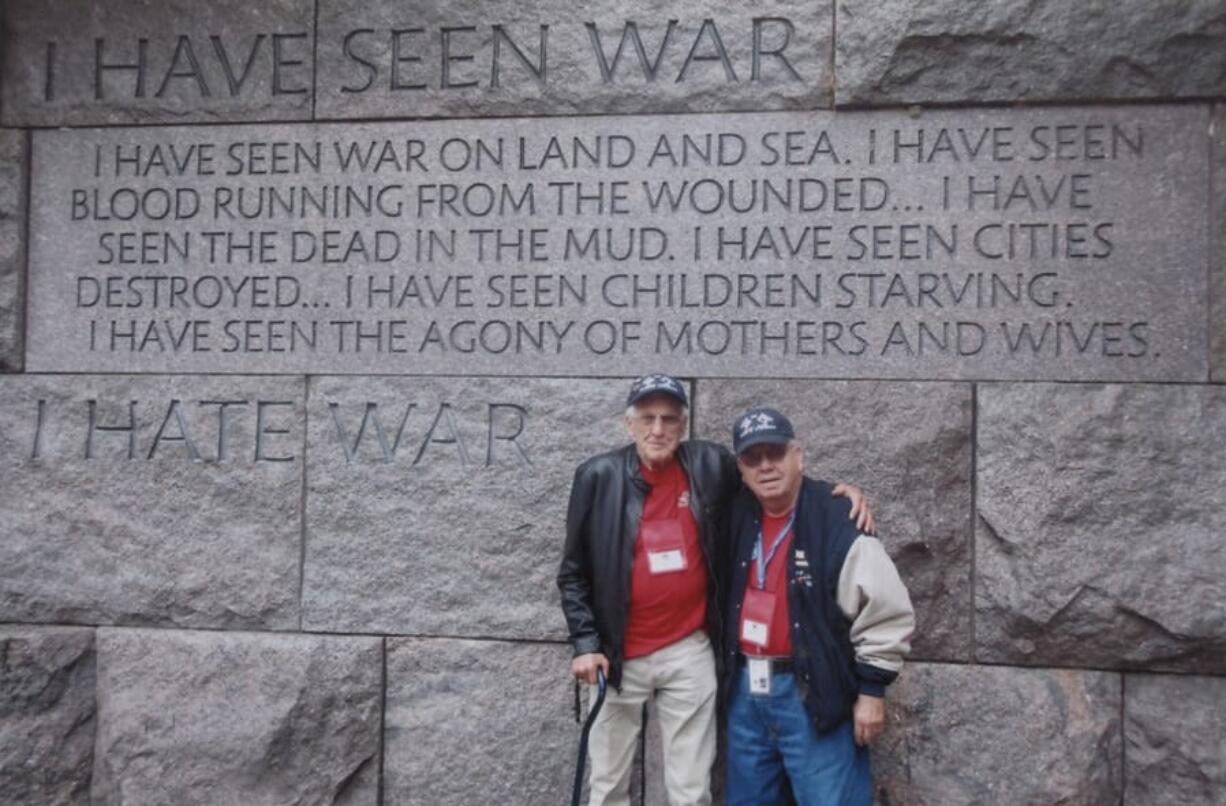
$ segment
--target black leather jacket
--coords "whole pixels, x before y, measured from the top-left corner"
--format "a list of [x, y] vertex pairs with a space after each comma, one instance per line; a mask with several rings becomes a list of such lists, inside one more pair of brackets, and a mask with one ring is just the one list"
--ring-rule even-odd
[[[601, 651], [610, 659], [609, 684], [619, 688], [624, 651], [624, 635], [628, 614], [635, 542], [649, 485], [643, 478], [634, 444], [586, 460], [575, 472], [568, 508], [565, 545], [557, 579], [574, 655]], [[716, 648], [720, 644], [722, 607], [720, 577], [726, 567], [726, 543], [717, 532], [723, 520], [720, 508], [731, 502], [742, 482], [731, 452], [714, 443], [699, 441], [681, 442], [677, 455], [690, 484], [690, 506], [695, 518], [708, 572], [707, 632]]]

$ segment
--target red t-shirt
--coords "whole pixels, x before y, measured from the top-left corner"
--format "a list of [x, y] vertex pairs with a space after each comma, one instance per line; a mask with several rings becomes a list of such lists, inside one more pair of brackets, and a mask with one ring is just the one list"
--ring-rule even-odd
[[[645, 501], [639, 532], [636, 536], [628, 619], [625, 632], [624, 650], [626, 659], [644, 656], [684, 638], [705, 625], [708, 580], [704, 557], [700, 546], [697, 526], [688, 504], [689, 482], [679, 463], [674, 460], [665, 467], [653, 472], [643, 465], [642, 476], [652, 486]], [[679, 526], [686, 567], [682, 570], [652, 574], [644, 532], [675, 534]]]
[[[789, 624], [787, 573], [793, 536], [790, 531], [766, 567], [765, 591], [774, 594], [774, 606], [768, 630], [767, 644], [764, 648], [740, 638], [740, 651], [747, 655], [779, 657], [791, 657], [792, 647]], [[763, 515], [763, 552], [769, 552], [771, 545], [790, 517], [790, 512], [778, 517]], [[746, 590], [757, 585], [757, 563], [755, 559], [750, 564]], [[742, 615], [746, 605], [742, 602]]]

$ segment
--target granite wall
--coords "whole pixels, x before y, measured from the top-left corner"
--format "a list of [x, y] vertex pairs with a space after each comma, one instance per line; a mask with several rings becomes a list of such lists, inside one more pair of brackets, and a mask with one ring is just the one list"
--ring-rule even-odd
[[[630, 376], [662, 368], [691, 382], [693, 435], [723, 441], [738, 410], [765, 401], [794, 416], [815, 475], [862, 484], [919, 612], [914, 658], [889, 694], [889, 726], [874, 757], [879, 804], [1226, 804], [1226, 104], [1226, 7], [1218, 0], [1055, 3], [776, 0], [738, 8], [708, 2], [470, 3], [11, 0], [0, 9], [0, 800], [7, 804], [533, 804], [566, 802], [581, 703], [566, 673], [569, 654], [553, 581], [571, 469], [584, 457], [622, 441], [619, 415]], [[664, 803], [650, 712], [646, 755], [636, 775], [636, 802]]]

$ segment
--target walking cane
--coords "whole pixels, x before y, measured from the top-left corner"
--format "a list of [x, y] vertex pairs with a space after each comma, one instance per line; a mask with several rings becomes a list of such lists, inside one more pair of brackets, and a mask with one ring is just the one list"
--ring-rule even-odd
[[596, 700], [583, 725], [579, 744], [578, 757], [571, 801], [572, 806], [579, 806], [580, 804], [586, 758], [588, 751], [589, 736], [591, 728], [603, 704], [606, 693], [606, 681], [603, 669], [597, 668], [597, 682], [598, 690]]

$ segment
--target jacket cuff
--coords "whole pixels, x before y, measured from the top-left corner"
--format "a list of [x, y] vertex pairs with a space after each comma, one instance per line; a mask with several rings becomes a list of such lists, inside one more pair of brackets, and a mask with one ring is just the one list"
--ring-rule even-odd
[[858, 681], [858, 690], [860, 694], [877, 697], [884, 697], [886, 688], [897, 678], [897, 673], [889, 670], [863, 663], [857, 663], [854, 668]]
[[602, 651], [601, 642], [599, 636], [585, 636], [574, 640], [573, 645], [573, 656], [577, 656], [585, 654], [600, 652]]
[[862, 695], [884, 698], [885, 694], [885, 685], [878, 683], [861, 680], [859, 684], [859, 693]]

